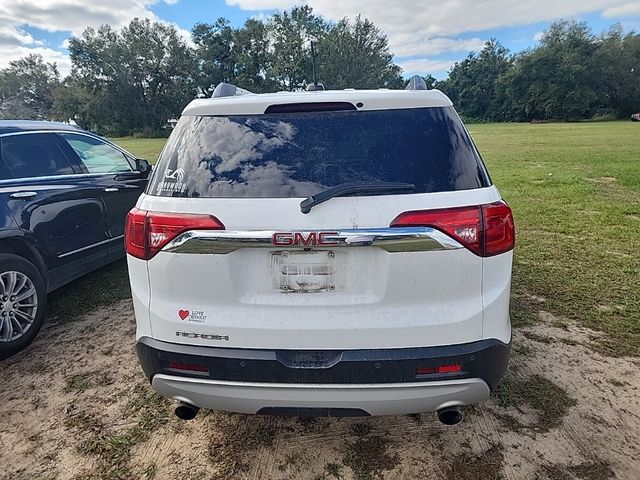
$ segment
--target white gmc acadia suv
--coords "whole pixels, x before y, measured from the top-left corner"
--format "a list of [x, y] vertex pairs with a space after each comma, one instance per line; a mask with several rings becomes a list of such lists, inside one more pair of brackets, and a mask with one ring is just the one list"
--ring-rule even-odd
[[354, 90], [255, 94], [221, 83], [212, 98], [195, 100], [187, 106], [160, 157], [148, 187], [127, 218], [126, 247], [137, 325], [137, 352], [145, 374], [159, 393], [180, 402], [175, 414], [184, 419], [194, 418], [199, 407], [257, 414], [343, 416], [405, 414], [437, 410], [443, 423], [454, 424], [462, 419], [458, 406], [486, 400], [507, 368], [511, 338], [509, 303], [514, 233], [513, 214], [490, 179], [477, 150], [447, 96], [436, 90], [427, 90], [419, 80], [410, 82], [410, 90]]

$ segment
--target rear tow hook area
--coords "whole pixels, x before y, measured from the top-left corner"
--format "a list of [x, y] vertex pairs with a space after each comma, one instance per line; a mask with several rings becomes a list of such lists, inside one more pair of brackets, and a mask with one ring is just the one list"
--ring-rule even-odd
[[437, 410], [438, 420], [439, 418], [440, 422], [446, 425], [455, 425], [463, 421], [463, 415], [460, 410], [460, 406], [450, 406]]

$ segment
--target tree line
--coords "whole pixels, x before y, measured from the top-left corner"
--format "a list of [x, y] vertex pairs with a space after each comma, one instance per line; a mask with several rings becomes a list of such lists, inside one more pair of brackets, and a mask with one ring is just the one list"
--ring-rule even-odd
[[579, 120], [593, 118], [627, 118], [630, 114], [640, 111], [640, 35], [634, 32], [625, 34], [620, 25], [614, 25], [604, 34], [594, 35], [585, 22], [560, 21], [552, 24], [535, 47], [513, 55], [496, 40], [489, 40], [479, 53], [472, 53], [452, 68], [447, 79], [431, 84], [448, 94], [463, 116], [478, 121]]
[[[105, 24], [97, 29], [87, 28], [82, 34], [69, 40], [71, 74], [61, 79], [56, 64], [46, 63], [39, 55], [30, 55], [14, 62], [0, 72], [0, 118], [73, 120], [82, 127], [109, 135], [158, 135], [169, 118], [177, 117], [192, 98], [210, 96], [218, 82], [228, 82], [257, 93], [304, 89], [312, 78], [310, 43], [314, 42], [319, 79], [330, 89], [355, 88], [403, 88], [406, 82], [389, 49], [387, 37], [370, 21], [361, 17], [332, 23], [314, 14], [310, 7], [303, 6], [275, 14], [266, 19], [250, 19], [236, 29], [224, 17], [213, 23], [198, 23], [192, 29], [190, 38], [185, 38], [171, 25], [137, 18], [118, 31]], [[452, 67], [447, 78], [439, 81], [430, 75], [424, 78], [430, 88], [438, 88], [449, 96], [462, 116], [475, 121], [576, 120], [595, 117], [624, 117], [640, 109], [640, 35], [615, 26], [605, 33], [596, 36], [584, 22], [561, 21], [552, 24], [535, 47], [515, 54], [495, 40], [488, 41], [480, 52], [472, 53]]]

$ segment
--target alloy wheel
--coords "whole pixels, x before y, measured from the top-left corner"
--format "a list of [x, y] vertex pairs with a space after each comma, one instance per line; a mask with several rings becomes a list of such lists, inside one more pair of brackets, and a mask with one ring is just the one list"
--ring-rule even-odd
[[7, 271], [0, 274], [0, 342], [9, 342], [17, 340], [25, 334], [32, 325], [36, 317], [38, 305], [38, 298], [35, 286], [30, 278], [22, 272], [16, 271]]

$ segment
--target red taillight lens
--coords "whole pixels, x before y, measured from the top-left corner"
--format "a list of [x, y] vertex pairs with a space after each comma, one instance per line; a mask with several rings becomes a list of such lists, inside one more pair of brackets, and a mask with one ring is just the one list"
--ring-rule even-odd
[[215, 216], [203, 214], [180, 214], [144, 211], [134, 208], [128, 213], [125, 231], [125, 243], [127, 253], [135, 257], [146, 260], [150, 259], [172, 240], [182, 233], [191, 230], [224, 230], [224, 226]]
[[418, 226], [423, 226], [432, 227], [442, 231], [457, 240], [470, 250], [480, 256], [482, 250], [481, 239], [481, 233], [482, 227], [480, 206], [469, 207], [451, 208], [434, 210], [412, 211], [405, 212], [401, 214], [392, 221], [391, 227]]
[[431, 210], [411, 211], [401, 213], [391, 223], [391, 227], [425, 226], [438, 229], [455, 239], [475, 254], [484, 257], [495, 255], [506, 252], [514, 247], [515, 233], [512, 211], [504, 201], [485, 205]]
[[145, 238], [146, 224], [146, 211], [144, 211], [134, 208], [127, 214], [125, 229], [125, 247], [127, 253], [135, 257], [143, 259], [146, 257], [146, 242]]
[[510, 208], [505, 202], [499, 202], [483, 206], [484, 236], [484, 256], [491, 256], [506, 252], [514, 248], [515, 242], [515, 229], [513, 216]]

